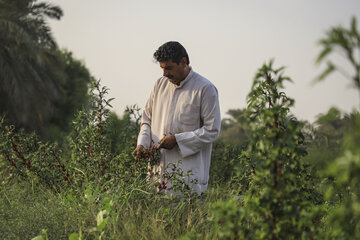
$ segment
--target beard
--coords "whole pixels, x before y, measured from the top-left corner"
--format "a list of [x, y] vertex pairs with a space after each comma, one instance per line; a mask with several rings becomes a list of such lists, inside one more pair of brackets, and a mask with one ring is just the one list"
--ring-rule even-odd
[[167, 77], [170, 82], [176, 85], [179, 85], [181, 81], [182, 80], [177, 79], [172, 76], [171, 77]]

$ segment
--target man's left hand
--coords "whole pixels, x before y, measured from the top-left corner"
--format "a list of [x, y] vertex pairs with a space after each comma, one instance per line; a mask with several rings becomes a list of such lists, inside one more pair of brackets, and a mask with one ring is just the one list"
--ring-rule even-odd
[[170, 149], [169, 150], [175, 147], [177, 143], [176, 140], [175, 135], [169, 135], [167, 136], [166, 136], [161, 140], [159, 145], [157, 146], [158, 150], [160, 148]]

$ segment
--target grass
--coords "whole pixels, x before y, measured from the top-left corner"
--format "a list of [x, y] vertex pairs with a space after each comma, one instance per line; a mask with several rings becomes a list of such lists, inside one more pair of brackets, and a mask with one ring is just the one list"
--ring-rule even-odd
[[201, 239], [212, 239], [216, 237], [212, 230], [210, 206], [216, 201], [230, 199], [234, 193], [229, 188], [222, 186], [213, 186], [211, 191], [201, 197], [196, 197], [188, 199], [171, 198], [148, 193], [143, 189], [144, 185], [137, 183], [137, 191], [134, 185], [124, 186], [99, 192], [91, 185], [82, 192], [68, 191], [56, 193], [34, 183], [13, 181], [1, 188], [0, 195], [0, 239], [31, 239], [39, 235], [42, 229], [47, 229], [48, 239], [68, 239], [72, 233], [81, 233], [84, 239], [93, 239], [100, 236], [101, 232], [95, 232], [91, 230], [97, 226], [96, 218], [99, 211], [105, 208], [106, 203], [112, 203], [108, 221], [103, 231], [103, 239], [198, 239], [201, 235]]
[[38, 235], [42, 229], [48, 229], [48, 234], [51, 239], [67, 239], [67, 234], [76, 229], [77, 223], [76, 219], [73, 218], [74, 215], [79, 215], [78, 208], [66, 206], [61, 196], [45, 189], [40, 186], [35, 186], [31, 183], [22, 182], [14, 183], [1, 190], [0, 199], [0, 226], [0, 239], [30, 239]]

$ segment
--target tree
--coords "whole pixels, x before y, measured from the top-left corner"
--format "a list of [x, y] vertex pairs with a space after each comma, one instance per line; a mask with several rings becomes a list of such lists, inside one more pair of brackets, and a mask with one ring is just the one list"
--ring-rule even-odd
[[244, 109], [231, 109], [226, 113], [231, 117], [229, 118], [224, 118], [222, 121], [221, 127], [222, 127], [220, 135], [220, 140], [222, 140], [226, 143], [235, 144], [239, 144], [244, 143], [248, 140], [249, 130], [249, 123], [245, 113], [247, 111]]
[[56, 44], [45, 18], [60, 19], [63, 13], [59, 7], [45, 3], [35, 3], [35, 0], [0, 0], [0, 114], [5, 114], [7, 119], [18, 127], [22, 127], [28, 130], [35, 130], [38, 132], [44, 132], [43, 124], [53, 115], [55, 102], [61, 99], [61, 92], [58, 80], [58, 60], [55, 55]]
[[353, 76], [343, 69], [331, 60], [326, 60], [327, 68], [314, 80], [317, 82], [324, 80], [328, 75], [335, 71], [340, 72], [343, 76], [351, 81], [354, 87], [358, 90], [360, 95], [360, 59], [358, 55], [360, 51], [360, 33], [357, 29], [357, 24], [356, 19], [354, 16], [351, 21], [351, 24], [349, 30], [341, 26], [333, 27], [328, 31], [326, 32], [326, 36], [318, 42], [323, 47], [317, 58], [316, 62], [319, 64], [323, 62], [328, 58], [330, 54], [335, 52], [339, 54], [344, 58], [349, 61], [354, 70]]
[[54, 108], [52, 116], [46, 125], [48, 133], [47, 136], [50, 140], [61, 140], [61, 137], [64, 136], [71, 131], [72, 121], [77, 112], [80, 110], [89, 108], [89, 86], [92, 80], [92, 77], [89, 71], [82, 62], [74, 58], [72, 52], [65, 50], [56, 50], [56, 56], [58, 63], [59, 72], [57, 76], [57, 83], [60, 87], [61, 98], [54, 102]]

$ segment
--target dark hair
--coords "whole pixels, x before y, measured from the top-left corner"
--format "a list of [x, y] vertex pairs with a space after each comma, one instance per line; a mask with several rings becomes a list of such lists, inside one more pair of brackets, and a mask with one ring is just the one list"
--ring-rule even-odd
[[171, 60], [172, 61], [177, 64], [179, 64], [182, 58], [185, 57], [187, 61], [187, 65], [188, 64], [190, 63], [188, 55], [184, 47], [178, 42], [174, 41], [170, 41], [162, 45], [158, 48], [154, 54], [154, 59], [158, 62], [163, 62]]

